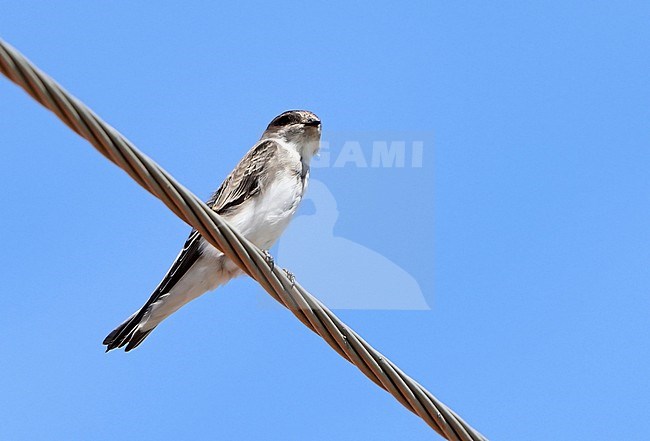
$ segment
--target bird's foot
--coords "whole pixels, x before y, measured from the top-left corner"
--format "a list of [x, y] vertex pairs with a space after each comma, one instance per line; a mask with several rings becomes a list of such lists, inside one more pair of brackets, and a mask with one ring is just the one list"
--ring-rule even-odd
[[274, 269], [274, 259], [268, 250], [262, 250], [262, 253], [266, 262], [268, 263], [272, 272]]
[[284, 273], [291, 283], [292, 289], [295, 285], [295, 278], [294, 274], [289, 271], [288, 269], [284, 268], [283, 269]]

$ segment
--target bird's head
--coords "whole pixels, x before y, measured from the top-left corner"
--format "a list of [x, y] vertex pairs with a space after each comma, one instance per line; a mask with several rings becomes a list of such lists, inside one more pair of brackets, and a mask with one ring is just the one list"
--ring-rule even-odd
[[310, 157], [317, 153], [319, 148], [321, 129], [321, 121], [314, 113], [304, 110], [291, 110], [283, 113], [274, 118], [268, 126], [262, 137], [274, 137], [279, 138], [286, 142], [294, 145], [301, 150], [300, 155]]

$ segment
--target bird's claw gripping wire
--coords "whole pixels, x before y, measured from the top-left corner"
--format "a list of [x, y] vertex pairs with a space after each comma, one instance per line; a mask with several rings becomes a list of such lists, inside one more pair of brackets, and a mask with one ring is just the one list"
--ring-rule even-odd
[[284, 273], [291, 283], [292, 289], [295, 285], [295, 278], [294, 274], [289, 271], [288, 269], [284, 268], [283, 269]]
[[273, 256], [272, 256], [268, 250], [262, 250], [262, 253], [265, 261], [269, 264], [271, 271], [273, 271], [275, 265]]

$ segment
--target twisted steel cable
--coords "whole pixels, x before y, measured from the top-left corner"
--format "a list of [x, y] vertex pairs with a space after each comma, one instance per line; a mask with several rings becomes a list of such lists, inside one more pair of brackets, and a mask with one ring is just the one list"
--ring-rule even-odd
[[15, 49], [0, 39], [0, 71], [63, 121], [68, 127], [87, 140], [108, 159], [121, 168], [139, 184], [159, 199], [182, 220], [199, 231], [204, 238], [234, 261], [244, 272], [256, 280], [273, 298], [287, 308], [305, 325], [320, 336], [341, 356], [356, 366], [373, 382], [391, 394], [405, 407], [420, 417], [441, 436], [450, 441], [488, 441], [483, 435], [471, 427], [454, 412], [438, 400], [428, 391], [372, 347], [319, 301], [280, 269], [270, 264], [259, 249], [233, 229], [218, 215], [117, 131], [30, 62]]

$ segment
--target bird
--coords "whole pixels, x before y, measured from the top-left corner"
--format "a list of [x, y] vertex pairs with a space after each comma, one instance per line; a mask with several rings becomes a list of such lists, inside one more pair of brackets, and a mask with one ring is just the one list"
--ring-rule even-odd
[[[314, 113], [306, 110], [289, 110], [275, 117], [257, 141], [209, 199], [206, 204], [246, 238], [262, 250], [272, 260], [268, 251], [281, 235], [294, 215], [307, 188], [310, 172], [310, 160], [317, 154], [320, 145], [321, 121]], [[127, 352], [134, 349], [165, 319], [189, 302], [227, 282], [242, 273], [235, 263], [205, 240], [194, 228], [180, 252], [163, 278], [144, 305], [112, 331], [103, 341], [107, 351], [122, 347]]]

